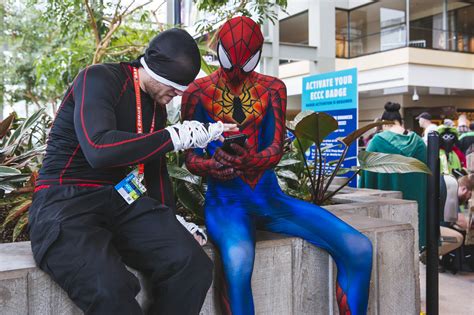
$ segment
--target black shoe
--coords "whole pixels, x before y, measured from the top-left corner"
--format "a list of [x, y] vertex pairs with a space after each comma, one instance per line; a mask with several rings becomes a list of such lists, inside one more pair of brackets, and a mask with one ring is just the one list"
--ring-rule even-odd
[[438, 272], [441, 273], [445, 273], [446, 271], [445, 267], [440, 264], [438, 266]]
[[427, 257], [426, 250], [424, 250], [420, 253], [419, 258], [420, 262], [425, 265], [426, 265]]

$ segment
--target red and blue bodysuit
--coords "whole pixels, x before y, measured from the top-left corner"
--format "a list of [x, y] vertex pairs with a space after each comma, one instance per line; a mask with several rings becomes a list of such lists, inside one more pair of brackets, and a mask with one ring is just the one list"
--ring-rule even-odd
[[369, 286], [372, 262], [372, 246], [368, 238], [323, 208], [285, 195], [280, 189], [273, 169], [282, 157], [285, 130], [286, 92], [285, 84], [276, 78], [260, 74], [254, 71], [260, 57], [263, 39], [259, 26], [248, 17], [236, 17], [226, 22], [219, 31], [218, 55], [221, 67], [209, 76], [197, 80], [183, 93], [183, 119], [211, 122], [237, 123], [241, 133], [247, 134], [248, 139], [245, 148], [234, 146], [237, 155], [230, 155], [220, 148], [221, 141], [210, 142], [206, 150], [198, 149], [186, 151], [186, 164], [189, 170], [198, 175], [207, 177], [208, 189], [206, 194], [205, 213], [206, 226], [210, 237], [219, 250], [225, 274], [225, 291], [223, 295], [224, 308], [228, 314], [254, 314], [254, 308], [251, 287], [251, 279], [255, 254], [255, 228], [300, 237], [328, 251], [335, 261], [338, 269], [337, 284], [337, 299], [341, 314], [365, 314], [367, 309]]

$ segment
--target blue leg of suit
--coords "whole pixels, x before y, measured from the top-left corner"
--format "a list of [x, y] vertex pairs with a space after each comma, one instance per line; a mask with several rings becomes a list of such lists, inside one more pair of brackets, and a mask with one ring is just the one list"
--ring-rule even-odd
[[366, 314], [372, 261], [372, 246], [368, 238], [323, 208], [286, 195], [280, 190], [274, 171], [266, 171], [254, 190], [239, 178], [225, 182], [216, 182], [210, 179], [206, 200], [206, 224], [210, 236], [220, 252], [225, 275], [227, 298], [225, 303], [234, 315], [245, 315], [254, 314], [254, 307], [250, 282], [253, 268], [255, 252], [255, 230], [257, 225], [265, 230], [301, 237], [316, 246], [325, 249], [335, 260], [338, 271], [337, 282], [343, 294], [338, 294], [338, 305], [345, 314]]

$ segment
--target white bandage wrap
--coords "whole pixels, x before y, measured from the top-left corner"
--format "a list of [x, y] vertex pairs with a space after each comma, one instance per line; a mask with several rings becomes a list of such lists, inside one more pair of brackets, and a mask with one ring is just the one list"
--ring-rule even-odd
[[169, 80], [155, 73], [150, 69], [145, 61], [144, 57], [140, 58], [140, 62], [147, 73], [149, 75], [155, 80], [166, 85], [171, 86], [179, 90], [184, 91], [187, 89], [187, 86], [184, 86]]
[[199, 235], [204, 239], [205, 243], [207, 243], [207, 236], [204, 231], [195, 224], [191, 222], [187, 222], [182, 216], [178, 215], [176, 215], [177, 220], [193, 235], [197, 233]]
[[204, 148], [212, 141], [217, 140], [224, 130], [224, 126], [222, 122], [210, 123], [207, 129], [202, 123], [196, 121], [183, 121], [183, 123], [174, 124], [165, 128], [169, 133], [174, 146], [174, 151], [186, 150], [192, 148]]

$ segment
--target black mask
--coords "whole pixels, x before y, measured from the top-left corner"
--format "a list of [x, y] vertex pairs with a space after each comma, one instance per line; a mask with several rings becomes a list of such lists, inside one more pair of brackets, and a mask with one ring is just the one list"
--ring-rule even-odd
[[445, 150], [446, 154], [449, 154], [452, 150], [457, 141], [457, 135], [451, 132], [446, 132], [440, 135], [440, 147]]
[[138, 67], [141, 66], [139, 61], [142, 56], [148, 67], [156, 74], [168, 80], [180, 85], [187, 86], [195, 79], [200, 70], [201, 62], [199, 49], [195, 41], [188, 32], [180, 29], [174, 28], [162, 32], [153, 38], [150, 42], [145, 54], [139, 57], [131, 64]]

